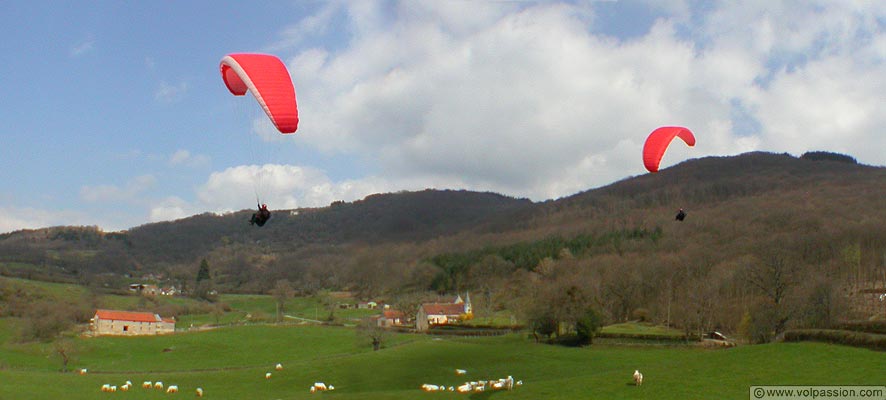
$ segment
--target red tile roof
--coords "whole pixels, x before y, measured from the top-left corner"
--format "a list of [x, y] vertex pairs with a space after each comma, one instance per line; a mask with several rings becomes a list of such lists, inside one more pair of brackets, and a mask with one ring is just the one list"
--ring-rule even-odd
[[98, 319], [127, 321], [138, 322], [159, 322], [160, 320], [159, 316], [155, 314], [146, 312], [117, 311], [115, 310], [100, 310], [102, 309], [96, 311], [95, 315]]
[[384, 317], [388, 319], [405, 318], [405, 314], [401, 311], [397, 310], [385, 310], [383, 313]]
[[460, 315], [465, 313], [465, 309], [463, 304], [439, 303], [429, 303], [421, 305], [427, 315], [445, 315], [449, 316], [454, 315]]

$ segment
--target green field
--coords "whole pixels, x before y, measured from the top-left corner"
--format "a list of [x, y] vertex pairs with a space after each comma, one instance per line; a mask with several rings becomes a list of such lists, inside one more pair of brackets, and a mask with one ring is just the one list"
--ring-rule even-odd
[[[869, 350], [815, 343], [784, 343], [713, 350], [689, 345], [658, 346], [597, 344], [582, 349], [537, 344], [525, 334], [481, 338], [435, 337], [411, 334], [391, 334], [376, 353], [353, 327], [254, 323], [274, 317], [275, 307], [272, 297], [256, 295], [223, 295], [220, 299], [231, 311], [219, 314], [180, 315], [177, 325], [180, 331], [174, 335], [146, 337], [87, 337], [71, 339], [69, 370], [88, 369], [88, 375], [60, 371], [62, 365], [52, 343], [19, 343], [16, 334], [22, 321], [14, 318], [0, 318], [0, 399], [93, 399], [102, 398], [159, 399], [168, 394], [140, 388], [143, 381], [160, 381], [180, 387], [179, 396], [193, 397], [196, 387], [202, 387], [208, 399], [307, 399], [325, 396], [342, 399], [488, 398], [533, 399], [747, 399], [750, 385], [884, 385], [886, 355]], [[489, 392], [466, 395], [455, 393], [424, 393], [419, 388], [424, 383], [454, 387], [468, 380], [491, 380], [510, 376], [525, 383], [510, 392]], [[25, 289], [38, 298], [77, 299], [88, 295], [81, 287], [4, 278], [4, 283]], [[294, 298], [286, 303], [286, 314], [308, 319], [325, 319], [330, 311], [319, 298]], [[606, 327], [603, 332], [672, 336], [680, 333], [650, 324], [628, 323]], [[138, 296], [99, 295], [98, 302], [104, 306], [129, 307], [141, 301]], [[379, 311], [335, 309], [335, 323], [348, 324]], [[137, 386], [126, 393], [101, 393], [103, 383], [120, 386], [129, 379]], [[199, 309], [199, 302], [185, 298], [162, 298], [160, 305], [179, 305]], [[333, 392], [310, 394], [307, 388], [317, 380], [336, 386]], [[630, 377], [636, 368], [645, 373], [644, 385], [635, 387]], [[189, 331], [190, 326], [216, 325], [216, 319], [222, 328]], [[455, 368], [468, 370], [467, 376], [455, 376]], [[285, 365], [282, 371], [273, 370], [276, 363]], [[272, 372], [272, 379], [265, 379], [265, 372]]]
[[[442, 398], [582, 399], [607, 399], [630, 398], [665, 399], [709, 398], [746, 399], [749, 385], [770, 385], [883, 384], [886, 355], [868, 350], [814, 343], [759, 345], [720, 350], [706, 350], [695, 347], [592, 346], [585, 348], [567, 348], [533, 343], [523, 335], [468, 339], [434, 338], [422, 335], [399, 334], [390, 337], [384, 349], [374, 353], [358, 339], [354, 329], [345, 327], [260, 325], [235, 327], [157, 337], [105, 337], [76, 339], [74, 368], [88, 368], [88, 375], [58, 372], [61, 364], [53, 354], [51, 344], [18, 344], [7, 342], [0, 349], [0, 399], [91, 399], [113, 397], [137, 399], [167, 398], [157, 391], [140, 389], [141, 381], [159, 381], [177, 385], [184, 396], [193, 396], [196, 387], [203, 387], [207, 399], [306, 399], [324, 395], [342, 399], [411, 399], [431, 396]], [[456, 393], [424, 393], [418, 388], [424, 383], [456, 386], [467, 380], [496, 379], [511, 375], [525, 383], [513, 391], [463, 395]], [[103, 383], [121, 386], [128, 379], [137, 386], [127, 393], [100, 393]], [[336, 391], [310, 395], [308, 388], [316, 380], [335, 385]], [[646, 375], [643, 386], [635, 387], [631, 382], [631, 373], [638, 368]], [[455, 368], [467, 369], [467, 376], [455, 376]], [[277, 362], [284, 364], [283, 371], [272, 370]], [[266, 381], [266, 371], [274, 375]], [[8, 328], [8, 319], [0, 328]]]

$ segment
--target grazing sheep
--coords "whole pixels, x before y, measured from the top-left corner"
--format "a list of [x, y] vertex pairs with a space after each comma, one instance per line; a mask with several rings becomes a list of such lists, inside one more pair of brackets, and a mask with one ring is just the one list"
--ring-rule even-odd
[[427, 392], [431, 392], [440, 390], [440, 387], [437, 385], [427, 384], [423, 384], [421, 387], [422, 390]]
[[275, 367], [275, 370], [279, 371], [283, 370], [283, 367], [281, 363], [277, 363]]
[[635, 386], [639, 386], [641, 385], [643, 380], [643, 376], [642, 373], [639, 372], [639, 370], [635, 370], [633, 377], [635, 384]]
[[128, 391], [131, 386], [130, 384], [125, 384], [120, 387], [120, 389], [123, 391]]
[[198, 387], [197, 389], [196, 387], [196, 396], [199, 397], [203, 397], [203, 389]]
[[166, 391], [166, 393], [176, 393], [178, 392], [178, 388], [177, 385], [169, 385]]
[[315, 390], [320, 390], [322, 391], [327, 390], [327, 387], [325, 383], [321, 382], [316, 382], [313, 384], [313, 388], [317, 389]]
[[117, 387], [116, 385], [112, 385], [111, 387], [110, 385], [110, 390], [108, 391], [112, 392], [116, 392], [117, 391]]
[[272, 375], [270, 372], [267, 372], [265, 375], [265, 379], [270, 379]]
[[147, 389], [151, 389], [152, 387], [153, 386], [151, 381], [144, 381], [142, 385], [142, 388]]
[[81, 375], [86, 375], [87, 373], [87, 369], [85, 368], [81, 369], [79, 371], [80, 376]]
[[110, 385], [108, 384], [103, 384], [101, 388], [101, 391], [104, 392], [109, 392], [110, 390]]
[[523, 381], [522, 380], [518, 380], [516, 383], [517, 386], [519, 386], [523, 385]]
[[464, 375], [466, 374], [466, 370], [462, 369], [455, 369], [455, 374], [458, 375]]
[[466, 383], [457, 387], [457, 391], [460, 393], [467, 393], [473, 391], [473, 385], [470, 384], [472, 383]]
[[164, 387], [163, 383], [160, 381], [158, 381], [154, 383], [154, 388], [160, 390], [162, 390]]

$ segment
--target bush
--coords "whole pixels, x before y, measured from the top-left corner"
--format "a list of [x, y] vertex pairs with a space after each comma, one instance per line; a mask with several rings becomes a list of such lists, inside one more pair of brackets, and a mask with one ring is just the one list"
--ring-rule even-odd
[[835, 327], [836, 329], [881, 334], [886, 334], [886, 321], [848, 321], [837, 324]]
[[797, 329], [784, 332], [784, 341], [788, 342], [811, 341], [815, 341], [846, 345], [850, 346], [867, 348], [877, 350], [886, 350], [886, 335], [842, 330], [814, 329]]
[[644, 308], [639, 308], [632, 311], [631, 316], [633, 320], [636, 320], [641, 322], [645, 322], [649, 321], [650, 316], [650, 312], [648, 309]]

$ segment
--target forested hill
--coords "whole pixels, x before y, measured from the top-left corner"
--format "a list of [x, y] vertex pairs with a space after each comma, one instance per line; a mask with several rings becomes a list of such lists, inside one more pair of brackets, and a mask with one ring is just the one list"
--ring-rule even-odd
[[134, 265], [151, 270], [151, 265], [190, 262], [205, 255], [217, 247], [239, 243], [248, 244], [258, 243], [285, 251], [305, 245], [334, 246], [349, 243], [376, 244], [390, 242], [418, 242], [463, 231], [516, 210], [532, 206], [533, 202], [490, 193], [447, 190], [425, 190], [421, 191], [371, 195], [355, 202], [334, 202], [328, 207], [292, 210], [275, 210], [271, 221], [262, 228], [251, 226], [248, 221], [253, 209], [221, 215], [207, 213], [173, 221], [142, 225], [123, 232], [105, 233], [96, 227], [59, 227], [21, 231], [0, 235], [0, 261], [42, 264], [76, 265], [78, 269], [86, 268], [97, 271], [125, 271]]
[[190, 260], [225, 242], [260, 242], [273, 247], [283, 248], [307, 245], [338, 245], [354, 242], [372, 244], [391, 242], [416, 242], [454, 234], [513, 210], [531, 206], [532, 202], [491, 193], [444, 190], [426, 190], [422, 191], [372, 195], [354, 202], [335, 202], [324, 208], [274, 211], [271, 222], [261, 228], [250, 226], [248, 221], [253, 209], [221, 216], [205, 214], [176, 221], [144, 225], [130, 230], [127, 235], [131, 238], [133, 251], [139, 258], [172, 261]]
[[[476, 248], [542, 240], [552, 236], [571, 237], [592, 232], [609, 232], [625, 229], [662, 229], [667, 238], [678, 232], [696, 244], [714, 241], [735, 245], [771, 241], [801, 229], [813, 229], [818, 241], [833, 240], [826, 235], [859, 235], [859, 230], [869, 229], [870, 242], [886, 242], [874, 227], [886, 223], [886, 168], [861, 165], [849, 156], [829, 153], [807, 153], [801, 157], [759, 152], [734, 156], [693, 159], [653, 174], [643, 174], [557, 200], [538, 203], [491, 193], [444, 190], [431, 190], [372, 195], [356, 202], [337, 202], [323, 208], [275, 211], [272, 219], [263, 229], [248, 225], [251, 209], [223, 215], [203, 214], [175, 221], [143, 225], [124, 232], [106, 233], [94, 227], [59, 227], [0, 234], [0, 273], [19, 276], [24, 268], [30, 277], [76, 275], [110, 272], [190, 270], [203, 258], [210, 258], [217, 269], [265, 271], [229, 284], [237, 286], [251, 279], [272, 279], [268, 267], [279, 277], [298, 276], [308, 265], [327, 270], [352, 269], [358, 254], [362, 264], [412, 265], [437, 254], [469, 251]], [[690, 213], [685, 224], [675, 227], [672, 216], [680, 206]], [[716, 249], [741, 253], [746, 249]], [[330, 285], [349, 285], [346, 279]]]

